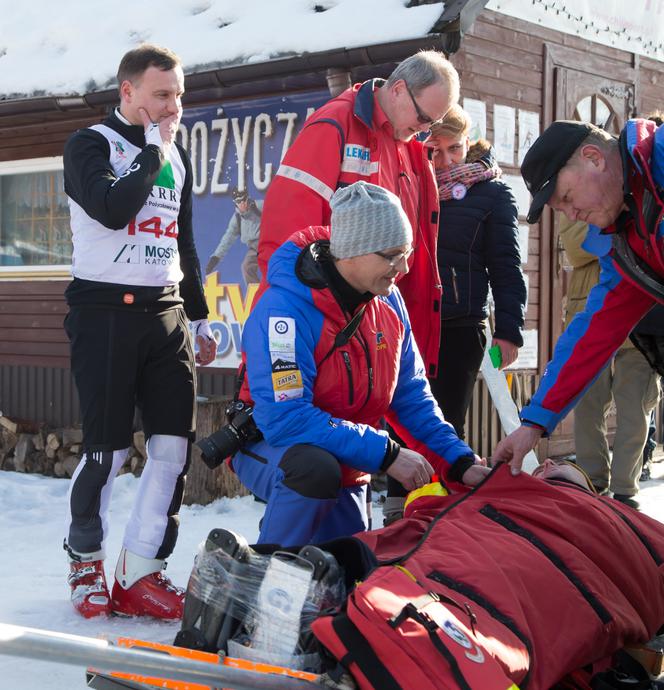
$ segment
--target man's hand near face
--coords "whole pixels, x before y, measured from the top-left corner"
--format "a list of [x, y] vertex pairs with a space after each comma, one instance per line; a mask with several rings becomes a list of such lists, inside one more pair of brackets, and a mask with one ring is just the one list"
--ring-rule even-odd
[[143, 108], [139, 108], [138, 111], [141, 117], [145, 131], [146, 143], [157, 145], [166, 153], [174, 143], [178, 128], [181, 115], [181, 112], [175, 113], [161, 120], [157, 123], [152, 121], [147, 111]]

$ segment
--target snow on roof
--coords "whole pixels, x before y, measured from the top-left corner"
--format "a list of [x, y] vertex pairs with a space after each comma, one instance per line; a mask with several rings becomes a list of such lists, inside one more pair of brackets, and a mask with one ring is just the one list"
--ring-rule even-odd
[[664, 3], [650, 0], [490, 0], [485, 8], [552, 29], [623, 50], [648, 56], [660, 61], [664, 60]]
[[162, 0], [158, 2], [142, 0], [116, 0], [109, 4], [86, 0], [64, 0], [54, 3], [49, 0], [0, 0], [0, 97], [83, 94], [106, 89], [114, 85], [117, 66], [122, 55], [140, 42], [150, 42], [169, 47], [181, 56], [186, 73], [225, 65], [261, 62], [281, 56], [377, 44], [426, 36], [443, 12], [443, 2], [407, 8], [408, 0]]

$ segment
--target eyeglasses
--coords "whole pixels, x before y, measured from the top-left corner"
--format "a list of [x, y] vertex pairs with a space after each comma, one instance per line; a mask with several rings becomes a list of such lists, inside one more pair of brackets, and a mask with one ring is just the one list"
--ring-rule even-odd
[[417, 102], [407, 82], [404, 79], [404, 84], [412, 102], [416, 112], [418, 122], [422, 124], [431, 126], [437, 123], [440, 120], [435, 120], [423, 112]]
[[400, 265], [403, 260], [407, 263], [409, 258], [412, 254], [414, 250], [412, 247], [405, 252], [401, 252], [395, 255], [389, 255], [379, 251], [372, 252], [387, 261], [390, 268], [394, 268]]

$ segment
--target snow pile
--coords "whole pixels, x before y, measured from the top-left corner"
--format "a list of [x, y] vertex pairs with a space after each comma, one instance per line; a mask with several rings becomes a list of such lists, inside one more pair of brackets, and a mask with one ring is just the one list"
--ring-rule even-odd
[[0, 97], [80, 94], [114, 87], [117, 66], [122, 54], [142, 42], [152, 42], [169, 47], [182, 57], [186, 73], [221, 65], [260, 62], [277, 57], [342, 48], [350, 48], [425, 36], [443, 12], [443, 2], [409, 8], [407, 0], [163, 0], [159, 3], [119, 0], [101, 9], [98, 3], [81, 0], [65, 0], [54, 5], [46, 0], [18, 3], [13, 0], [0, 0], [2, 20], [0, 27]]

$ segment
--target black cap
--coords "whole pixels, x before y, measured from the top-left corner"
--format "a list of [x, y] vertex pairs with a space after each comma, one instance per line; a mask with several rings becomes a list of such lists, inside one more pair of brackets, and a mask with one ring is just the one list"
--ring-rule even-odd
[[247, 190], [240, 190], [234, 187], [231, 193], [232, 199], [234, 203], [241, 203], [247, 201], [249, 197]]
[[527, 152], [521, 165], [521, 173], [527, 188], [533, 197], [527, 217], [528, 223], [536, 223], [539, 219], [544, 206], [548, 201], [555, 190], [558, 173], [585, 139], [592, 133], [600, 129], [591, 124], [575, 121], [559, 120], [554, 122], [540, 135]]

